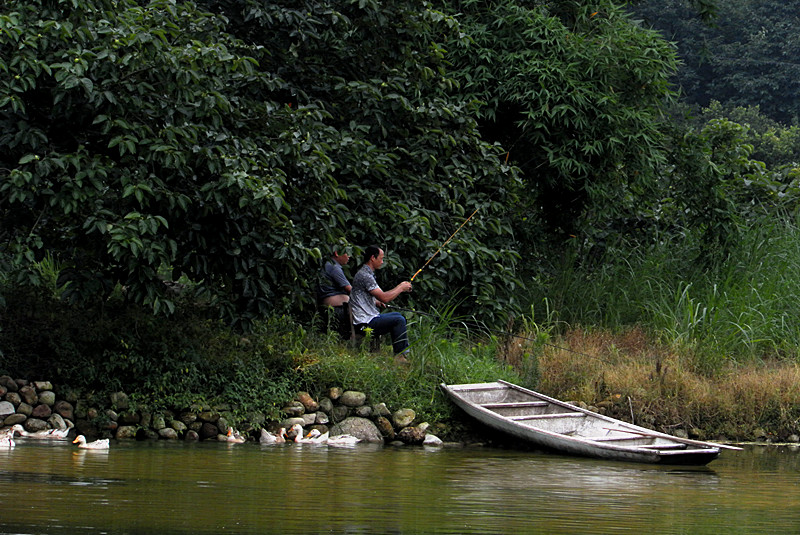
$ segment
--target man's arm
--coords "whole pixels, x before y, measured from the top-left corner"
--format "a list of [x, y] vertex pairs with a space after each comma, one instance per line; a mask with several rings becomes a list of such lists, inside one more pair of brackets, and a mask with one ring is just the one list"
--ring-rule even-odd
[[390, 291], [384, 291], [379, 287], [370, 291], [370, 294], [382, 303], [387, 304], [393, 300], [402, 293], [412, 290], [412, 284], [408, 281], [403, 281]]

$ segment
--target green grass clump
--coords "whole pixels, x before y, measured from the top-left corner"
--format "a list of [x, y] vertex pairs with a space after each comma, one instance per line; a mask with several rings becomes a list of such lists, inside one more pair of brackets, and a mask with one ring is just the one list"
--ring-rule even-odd
[[609, 248], [600, 262], [571, 263], [550, 287], [550, 301], [558, 304], [559, 317], [571, 325], [593, 325], [618, 331], [637, 324], [663, 341], [693, 354], [697, 369], [712, 372], [728, 361], [747, 362], [768, 358], [797, 360], [800, 343], [800, 324], [794, 320], [800, 315], [800, 279], [796, 275], [800, 267], [800, 226], [791, 218], [754, 222], [742, 230], [740, 241], [733, 246], [728, 256], [712, 263], [700, 261], [699, 238], [690, 234], [674, 236], [647, 245], [626, 243]]
[[302, 368], [303, 386], [316, 395], [324, 395], [324, 389], [337, 386], [366, 391], [373, 401], [386, 403], [391, 410], [403, 407], [413, 408], [421, 419], [433, 422], [445, 420], [451, 416], [453, 407], [440, 390], [440, 383], [453, 384], [503, 379], [519, 382], [519, 375], [508, 365], [500, 363], [496, 357], [496, 343], [491, 338], [485, 343], [475, 344], [465, 327], [466, 322], [452, 317], [451, 311], [423, 313], [406, 312], [411, 348], [408, 358], [410, 365], [396, 364], [390, 346], [385, 345], [377, 352], [371, 352], [367, 343], [355, 348], [345, 343], [333, 343], [318, 347], [319, 357]]

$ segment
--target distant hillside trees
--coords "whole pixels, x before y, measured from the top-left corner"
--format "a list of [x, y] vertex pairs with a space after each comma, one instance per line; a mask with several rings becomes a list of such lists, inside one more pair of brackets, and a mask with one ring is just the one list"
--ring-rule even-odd
[[643, 2], [634, 6], [635, 14], [663, 34], [664, 38], [677, 44], [679, 55], [683, 63], [675, 78], [686, 102], [700, 106], [707, 106], [714, 100], [733, 107], [758, 106], [763, 115], [787, 125], [795, 124], [800, 116], [800, 52], [800, 35], [797, 31], [800, 21], [800, 2], [771, 0], [731, 0], [721, 4], [710, 25], [699, 19], [696, 12], [685, 3], [677, 0]]

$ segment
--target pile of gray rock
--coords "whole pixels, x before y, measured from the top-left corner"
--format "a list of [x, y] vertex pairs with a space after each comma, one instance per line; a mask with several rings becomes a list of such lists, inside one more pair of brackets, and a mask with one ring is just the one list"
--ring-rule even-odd
[[52, 384], [48, 382], [31, 382], [24, 380], [15, 380], [8, 376], [0, 376], [0, 421], [3, 428], [21, 423], [28, 432], [35, 432], [50, 429], [65, 430], [74, 426], [75, 414], [73, 404], [63, 399], [57, 399]]
[[[421, 445], [442, 445], [442, 440], [429, 432], [430, 424], [423, 422], [415, 425], [416, 413], [408, 408], [390, 411], [384, 403], [369, 404], [365, 393], [357, 391], [343, 391], [340, 387], [329, 388], [327, 395], [317, 401], [306, 392], [301, 392], [281, 410], [287, 417], [276, 426], [288, 429], [299, 423], [305, 430], [318, 429], [323, 433], [329, 431], [331, 435], [349, 434], [358, 437], [364, 442]], [[272, 424], [273, 432], [276, 425]]]
[[[75, 391], [55, 389], [51, 383], [44, 381], [29, 381], [0, 375], [0, 428], [20, 424], [30, 433], [51, 429], [74, 429], [74, 434], [82, 434], [88, 437], [110, 437], [118, 439], [159, 440], [224, 440], [234, 421], [233, 412], [229, 406], [195, 406], [188, 408], [153, 412], [135, 409], [125, 392], [115, 392], [108, 399], [82, 398]], [[238, 419], [239, 431], [252, 440], [258, 440], [260, 429], [265, 428], [273, 431], [299, 424], [307, 431], [315, 429], [335, 435], [342, 434], [354, 435], [364, 442], [380, 443], [442, 445], [442, 441], [429, 432], [429, 424], [416, 422], [416, 414], [412, 409], [389, 410], [384, 403], [368, 403], [366, 393], [333, 388], [317, 401], [306, 392], [301, 392], [282, 408], [283, 420], [268, 421], [266, 415], [257, 413], [249, 414], [244, 422]]]

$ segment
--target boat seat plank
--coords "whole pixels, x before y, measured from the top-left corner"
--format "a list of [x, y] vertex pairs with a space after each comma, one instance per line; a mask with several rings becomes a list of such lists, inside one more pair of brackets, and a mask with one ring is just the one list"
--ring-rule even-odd
[[588, 437], [588, 439], [599, 442], [615, 442], [636, 441], [640, 441], [649, 437], [635, 436], [614, 436], [592, 437]]
[[587, 416], [583, 413], [574, 412], [572, 413], [554, 413], [531, 415], [515, 416], [509, 417], [510, 420], [519, 421], [526, 420], [549, 419], [570, 418], [583, 417]]
[[458, 387], [453, 387], [455, 391], [463, 393], [466, 392], [471, 392], [492, 391], [505, 392], [509, 390], [508, 387], [503, 386], [496, 383], [479, 383], [481, 384], [462, 385], [456, 386]]
[[489, 409], [518, 408], [522, 408], [545, 407], [551, 404], [545, 401], [526, 401], [524, 402], [513, 402], [491, 403], [484, 403], [480, 405], [483, 407]]
[[667, 450], [659, 451], [658, 454], [664, 456], [673, 456], [680, 457], [681, 455], [692, 454], [711, 454], [713, 455], [718, 454], [719, 449], [714, 448], [696, 447], [691, 447], [684, 450]]

